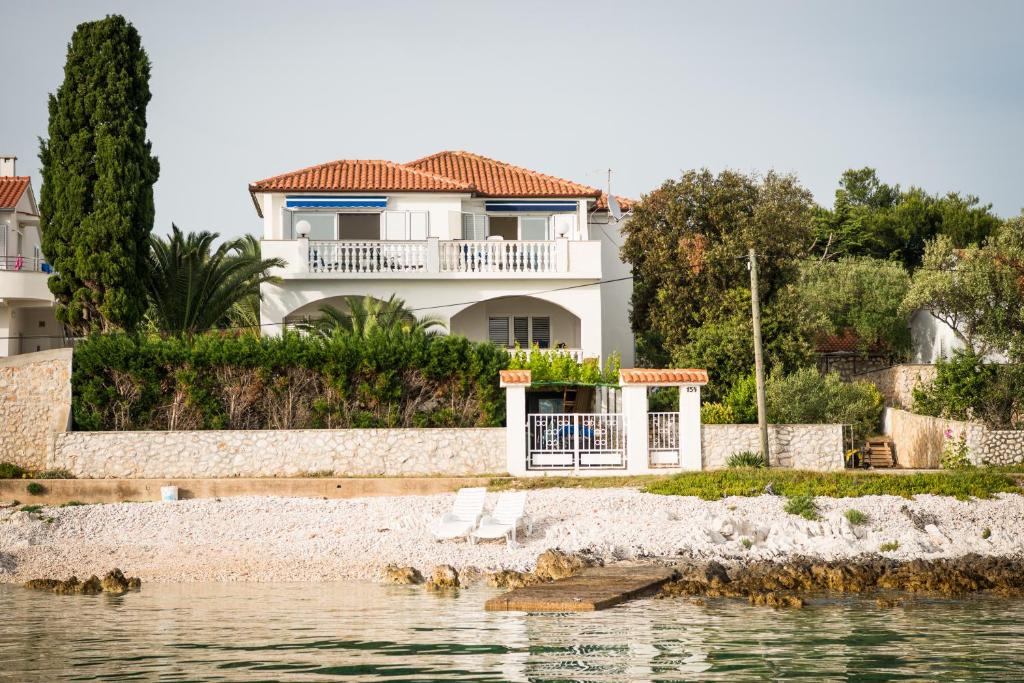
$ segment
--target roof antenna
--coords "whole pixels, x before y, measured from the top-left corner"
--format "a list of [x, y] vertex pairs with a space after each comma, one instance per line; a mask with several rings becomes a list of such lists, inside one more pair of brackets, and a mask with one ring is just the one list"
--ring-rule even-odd
[[610, 167], [607, 171], [607, 202], [609, 212], [615, 221], [618, 222], [622, 219], [623, 214], [619, 205], [611, 190], [611, 182], [612, 170]]

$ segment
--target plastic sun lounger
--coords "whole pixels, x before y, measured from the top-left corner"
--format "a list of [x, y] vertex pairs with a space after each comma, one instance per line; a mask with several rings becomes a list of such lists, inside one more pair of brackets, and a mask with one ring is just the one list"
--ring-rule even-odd
[[486, 494], [486, 488], [481, 487], [477, 488], [463, 488], [458, 490], [451, 512], [447, 513], [435, 522], [433, 529], [435, 540], [443, 540], [464, 537], [468, 540], [482, 513]]
[[526, 499], [526, 491], [502, 493], [495, 507], [491, 514], [483, 516], [477, 529], [472, 532], [471, 540], [494, 539], [505, 538], [508, 546], [515, 547], [517, 529], [524, 521], [527, 525], [527, 534], [532, 533], [532, 524], [524, 512]]

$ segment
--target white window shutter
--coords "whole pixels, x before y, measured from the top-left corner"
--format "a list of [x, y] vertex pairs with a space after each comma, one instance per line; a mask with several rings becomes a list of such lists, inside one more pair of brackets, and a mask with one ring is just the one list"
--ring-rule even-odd
[[384, 222], [385, 226], [384, 235], [384, 240], [404, 240], [408, 239], [407, 226], [407, 212], [403, 211], [384, 211]]
[[485, 240], [487, 236], [487, 218], [485, 214], [479, 214], [465, 213], [463, 216], [463, 225], [462, 238], [468, 240]]
[[414, 240], [426, 240], [429, 233], [428, 227], [429, 223], [429, 214], [425, 211], [409, 211], [409, 239]]

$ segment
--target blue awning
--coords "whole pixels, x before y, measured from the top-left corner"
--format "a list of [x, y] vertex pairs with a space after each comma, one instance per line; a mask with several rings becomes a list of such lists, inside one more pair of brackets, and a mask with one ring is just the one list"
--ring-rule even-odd
[[485, 205], [486, 211], [491, 212], [577, 212], [578, 205], [576, 201], [552, 200], [486, 200]]
[[286, 197], [285, 204], [286, 208], [376, 208], [385, 209], [387, 205], [387, 198], [380, 196], [339, 196], [313, 195], [311, 196], [292, 196]]

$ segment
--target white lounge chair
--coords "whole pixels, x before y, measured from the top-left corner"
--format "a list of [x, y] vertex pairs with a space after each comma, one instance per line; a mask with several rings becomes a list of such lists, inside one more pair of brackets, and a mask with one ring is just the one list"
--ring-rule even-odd
[[505, 538], [507, 544], [514, 547], [516, 543], [517, 529], [521, 523], [527, 523], [527, 533], [532, 533], [532, 525], [525, 513], [526, 491], [502, 493], [491, 514], [483, 516], [476, 530], [472, 532], [471, 540]]
[[434, 523], [433, 534], [436, 540], [443, 540], [464, 537], [468, 540], [482, 513], [486, 495], [486, 488], [464, 488], [458, 489], [451, 513], [447, 513]]

